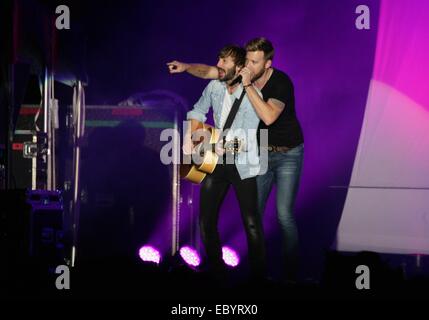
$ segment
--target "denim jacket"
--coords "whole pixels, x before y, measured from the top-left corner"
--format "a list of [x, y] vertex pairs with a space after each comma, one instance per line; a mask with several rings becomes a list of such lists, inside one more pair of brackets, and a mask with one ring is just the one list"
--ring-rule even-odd
[[[257, 140], [257, 130], [260, 120], [248, 98], [245, 94], [241, 103], [238, 111], [234, 119], [227, 137], [236, 137], [242, 140], [244, 144], [244, 151], [238, 153], [235, 163], [238, 172], [242, 180], [248, 178], [253, 177], [259, 174], [260, 169]], [[207, 119], [206, 115], [211, 107], [213, 108], [213, 114], [215, 127], [220, 129], [221, 114], [223, 105], [224, 98], [226, 93], [226, 84], [218, 80], [212, 80], [206, 87], [197, 103], [194, 105], [192, 110], [187, 113], [187, 120], [193, 119], [205, 123]], [[233, 96], [238, 100], [243, 90], [241, 83], [238, 88], [234, 91]], [[261, 92], [257, 89], [258, 93], [262, 96]]]

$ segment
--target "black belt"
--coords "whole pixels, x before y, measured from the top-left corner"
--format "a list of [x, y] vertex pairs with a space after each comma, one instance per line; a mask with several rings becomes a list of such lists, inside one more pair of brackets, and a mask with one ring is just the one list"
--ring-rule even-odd
[[284, 146], [279, 146], [269, 145], [269, 146], [265, 148], [270, 152], [286, 152], [290, 150], [291, 148]]

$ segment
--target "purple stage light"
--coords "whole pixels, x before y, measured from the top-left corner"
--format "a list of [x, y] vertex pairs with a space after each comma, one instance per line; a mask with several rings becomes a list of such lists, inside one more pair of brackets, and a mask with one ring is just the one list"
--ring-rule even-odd
[[200, 257], [197, 251], [194, 249], [188, 246], [184, 246], [179, 250], [180, 255], [187, 265], [194, 267], [198, 267], [200, 265], [201, 261]]
[[222, 249], [222, 253], [223, 259], [226, 265], [233, 267], [236, 267], [239, 263], [240, 259], [238, 253], [230, 247], [224, 246]]
[[155, 248], [151, 246], [147, 245], [143, 246], [139, 249], [139, 257], [140, 257], [142, 261], [149, 262], [153, 262], [157, 264], [159, 264], [161, 259], [161, 255], [159, 251]]

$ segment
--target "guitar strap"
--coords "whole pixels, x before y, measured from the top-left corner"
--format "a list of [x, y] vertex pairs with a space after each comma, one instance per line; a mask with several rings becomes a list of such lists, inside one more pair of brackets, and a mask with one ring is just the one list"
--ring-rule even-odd
[[[242, 92], [239, 98], [240, 99], [235, 99], [227, 118], [225, 122], [225, 124], [222, 130], [224, 132], [230, 128], [234, 120], [245, 94], [246, 93], [244, 87], [242, 91]], [[226, 141], [226, 136], [223, 132], [223, 144], [225, 147]], [[234, 152], [234, 157], [235, 159], [236, 155]], [[226, 157], [226, 154], [224, 154], [224, 157]]]
[[239, 99], [235, 99], [227, 118], [225, 122], [225, 124], [222, 130], [224, 131], [230, 128], [233, 122], [238, 111], [240, 105], [244, 97], [245, 93], [246, 93], [244, 87], [243, 90]]

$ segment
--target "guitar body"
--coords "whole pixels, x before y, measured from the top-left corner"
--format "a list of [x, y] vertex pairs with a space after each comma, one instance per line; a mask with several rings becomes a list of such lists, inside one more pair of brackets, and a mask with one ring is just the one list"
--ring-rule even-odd
[[190, 181], [194, 183], [199, 184], [203, 181], [207, 174], [205, 172], [198, 170], [196, 166], [191, 164], [181, 164], [180, 167], [180, 174], [181, 178]]
[[[211, 174], [215, 169], [219, 159], [219, 155], [215, 151], [215, 146], [221, 137], [222, 131], [209, 125], [202, 123], [200, 123], [196, 130], [201, 130], [204, 135], [197, 143], [192, 152], [200, 155], [201, 163], [197, 164], [187, 160], [192, 164], [180, 164], [180, 174], [181, 178], [190, 181], [194, 183], [199, 184], [203, 181], [207, 174]], [[237, 137], [223, 145], [224, 150], [231, 153], [236, 153], [241, 152], [242, 143]], [[207, 149], [203, 149], [208, 146], [210, 147]], [[190, 158], [192, 156], [186, 156]]]
[[[204, 142], [204, 138], [202, 138], [193, 149], [199, 153], [202, 159], [201, 164], [180, 164], [180, 174], [181, 178], [195, 183], [199, 184], [203, 181], [207, 174], [211, 174], [214, 170], [217, 164], [219, 157], [214, 151], [214, 147], [212, 150], [203, 150]], [[205, 123], [201, 123], [197, 130], [202, 130], [207, 138], [208, 136], [208, 142], [212, 147], [217, 143], [221, 135], [221, 131]]]

